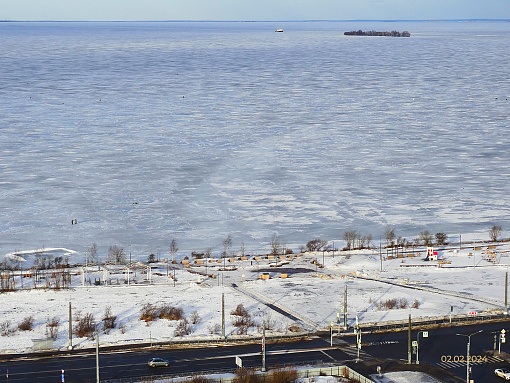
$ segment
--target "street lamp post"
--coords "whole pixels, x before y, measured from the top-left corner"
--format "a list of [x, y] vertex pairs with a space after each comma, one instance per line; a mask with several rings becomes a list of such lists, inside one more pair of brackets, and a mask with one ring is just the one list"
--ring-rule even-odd
[[96, 383], [100, 383], [99, 357], [99, 331], [97, 331], [96, 334]]
[[265, 332], [266, 322], [264, 319], [263, 324], [262, 345], [262, 367], [261, 371], [264, 372], [266, 372], [266, 343]]
[[480, 330], [476, 332], [468, 335], [462, 334], [457, 334], [455, 335], [464, 336], [468, 338], [467, 347], [467, 357], [466, 376], [466, 383], [469, 383], [470, 375], [470, 342], [471, 336], [475, 335], [482, 332], [484, 330]]
[[417, 333], [416, 348], [416, 364], [419, 364], [419, 338], [421, 332], [423, 338], [428, 338], [428, 331], [420, 331]]
[[360, 353], [362, 342], [362, 336], [361, 329], [359, 325], [358, 316], [356, 316], [355, 329], [354, 329], [356, 336], [357, 356], [356, 362], [357, 364], [360, 360]]

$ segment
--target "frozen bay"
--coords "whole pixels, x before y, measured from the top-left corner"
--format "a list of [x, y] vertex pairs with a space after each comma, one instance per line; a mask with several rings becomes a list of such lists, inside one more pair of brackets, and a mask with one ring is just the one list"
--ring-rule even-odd
[[[485, 239], [488, 228], [497, 223], [506, 231], [510, 228], [509, 145], [510, 75], [508, 67], [509, 22], [433, 22], [175, 23], [0, 23], [0, 125], [0, 253], [44, 247], [66, 247], [80, 252], [96, 242], [103, 256], [110, 245], [118, 245], [144, 258], [151, 252], [165, 254], [172, 238], [177, 239], [182, 254], [211, 247], [218, 254], [224, 238], [231, 233], [236, 249], [243, 241], [248, 251], [269, 251], [268, 242], [275, 232], [293, 249], [313, 238], [340, 239], [346, 229], [380, 237], [389, 225], [400, 235], [409, 238], [424, 230]], [[343, 31], [358, 30], [409, 30], [411, 38], [362, 37], [344, 36]], [[273, 33], [276, 27], [284, 27], [284, 33]]]

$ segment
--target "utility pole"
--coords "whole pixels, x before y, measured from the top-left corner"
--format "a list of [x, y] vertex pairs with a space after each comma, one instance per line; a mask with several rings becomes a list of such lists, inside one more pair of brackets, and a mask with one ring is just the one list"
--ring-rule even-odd
[[68, 350], [72, 350], [73, 347], [72, 342], [72, 305], [70, 300], [69, 305], [69, 339]]
[[344, 297], [343, 316], [343, 322], [344, 330], [347, 330], [347, 285], [344, 285]]
[[468, 338], [467, 347], [467, 354], [466, 373], [466, 383], [469, 383], [470, 381], [470, 356], [470, 344], [471, 336], [475, 335], [483, 331], [484, 330], [480, 330], [476, 332], [468, 335], [462, 334], [457, 334], [455, 335], [463, 336]]
[[266, 347], [265, 330], [266, 324], [265, 319], [263, 325], [262, 344], [262, 367], [261, 371], [264, 372], [266, 372]]
[[222, 338], [225, 339], [225, 308], [224, 293], [222, 293]]
[[505, 275], [505, 300], [504, 298], [505, 307], [504, 314], [507, 315], [508, 311], [508, 270]]
[[382, 248], [381, 241], [380, 239], [379, 249], [380, 265], [380, 270], [382, 273], [383, 269], [383, 265], [382, 250]]
[[409, 314], [408, 333], [408, 364], [411, 364], [412, 362], [412, 349], [411, 332], [411, 326], [412, 328], [411, 321], [411, 314]]
[[360, 352], [362, 344], [362, 338], [361, 329], [359, 326], [358, 316], [356, 316], [355, 331], [354, 329], [356, 336], [357, 358], [356, 361], [357, 364], [360, 360]]
[[96, 383], [100, 383], [99, 364], [99, 331], [97, 331], [96, 334]]

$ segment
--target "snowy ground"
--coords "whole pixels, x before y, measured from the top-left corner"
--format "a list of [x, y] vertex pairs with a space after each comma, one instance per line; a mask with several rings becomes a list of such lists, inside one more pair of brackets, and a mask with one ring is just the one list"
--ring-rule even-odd
[[[185, 318], [191, 318], [195, 312], [199, 319], [187, 337], [191, 339], [218, 338], [217, 329], [221, 327], [221, 306], [224, 293], [227, 337], [235, 335], [230, 313], [241, 303], [245, 306], [256, 325], [249, 329], [250, 335], [260, 335], [260, 325], [265, 321], [270, 322], [273, 334], [289, 333], [292, 320], [268, 309], [261, 301], [279, 304], [304, 319], [308, 328], [325, 329], [336, 320], [342, 306], [345, 285], [348, 293], [348, 320], [351, 325], [357, 316], [361, 324], [404, 319], [411, 313], [413, 318], [449, 315], [452, 305], [456, 316], [476, 312], [500, 310], [504, 307], [505, 274], [510, 266], [509, 245], [501, 244], [490, 254], [485, 245], [475, 250], [466, 243], [462, 249], [445, 250], [442, 254], [442, 268], [437, 261], [424, 261], [424, 249], [416, 250], [413, 256], [389, 259], [385, 252], [382, 263], [377, 252], [362, 252], [308, 253], [288, 259], [289, 263], [278, 267], [271, 267], [275, 260], [252, 258], [230, 262], [211, 260], [207, 265], [207, 273], [215, 278], [204, 276], [206, 269], [204, 265], [182, 266], [154, 263], [149, 285], [148, 276], [142, 269], [132, 270], [128, 281], [125, 274], [108, 274], [89, 267], [86, 273], [78, 269], [72, 277], [70, 289], [46, 289], [44, 283], [55, 283], [50, 274], [33, 289], [33, 278], [16, 275], [13, 280], [18, 291], [1, 293], [0, 353], [30, 352], [33, 348], [35, 339], [46, 338], [48, 320], [58, 318], [58, 336], [54, 343], [56, 348], [67, 348], [69, 340], [69, 301], [72, 305], [73, 316], [92, 314], [97, 322], [101, 321], [108, 306], [117, 318], [117, 327], [106, 334], [100, 333], [101, 346], [141, 342], [159, 342], [179, 339], [174, 334], [178, 321], [158, 320], [148, 323], [140, 320], [140, 310], [144, 304], [150, 303], [159, 307], [165, 303], [183, 309]], [[31, 315], [34, 319], [33, 331], [20, 331], [17, 324]], [[393, 299], [407, 303], [405, 308], [388, 310], [381, 304]], [[88, 338], [73, 338], [73, 347], [93, 347], [95, 343]], [[106, 276], [109, 285], [94, 286], [94, 280], [104, 281]], [[271, 279], [263, 280], [259, 277], [267, 271]], [[236, 270], [220, 271], [225, 265]], [[31, 253], [21, 255], [29, 262]]]
[[420, 372], [405, 371], [401, 372], [392, 372], [383, 374], [381, 377], [378, 375], [371, 375], [371, 378], [377, 383], [440, 383], [438, 380], [426, 374]]

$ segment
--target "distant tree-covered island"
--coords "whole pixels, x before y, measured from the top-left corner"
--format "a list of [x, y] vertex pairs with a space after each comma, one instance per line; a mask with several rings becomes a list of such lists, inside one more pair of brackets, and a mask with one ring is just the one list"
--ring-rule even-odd
[[344, 32], [344, 35], [349, 36], [379, 36], [400, 37], [410, 37], [410, 33], [407, 31], [400, 32], [398, 31], [386, 31], [382, 32], [374, 31], [365, 31], [360, 30], [356, 31]]

